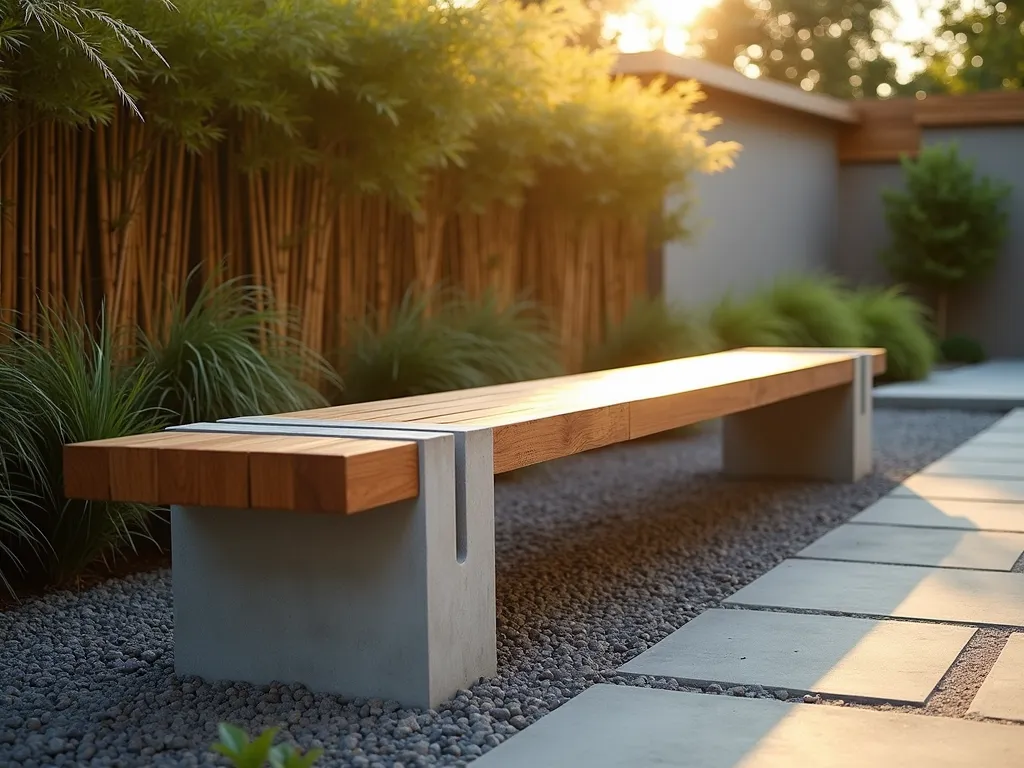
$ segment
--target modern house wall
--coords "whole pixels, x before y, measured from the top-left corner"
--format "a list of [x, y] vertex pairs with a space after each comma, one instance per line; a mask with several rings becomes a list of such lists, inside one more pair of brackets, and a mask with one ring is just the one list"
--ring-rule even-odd
[[660, 74], [672, 80], [696, 79], [709, 98], [699, 107], [716, 113], [724, 120], [709, 138], [738, 141], [743, 147], [732, 170], [694, 179], [692, 233], [687, 241], [669, 243], [653, 256], [652, 273], [667, 299], [696, 309], [713, 303], [726, 293], [744, 295], [788, 274], [831, 271], [856, 284], [887, 284], [893, 282], [877, 258], [889, 239], [881, 191], [902, 186], [901, 155], [915, 155], [923, 145], [957, 142], [963, 155], [975, 161], [977, 171], [1015, 186], [1010, 202], [1010, 233], [1000, 262], [990, 277], [955, 295], [950, 304], [949, 332], [971, 335], [981, 341], [991, 356], [1024, 358], [1024, 91], [1002, 91], [964, 96], [898, 99], [852, 103], [804, 92], [787, 84], [749, 79], [728, 68], [657, 52], [621, 56], [617, 72], [646, 78]]

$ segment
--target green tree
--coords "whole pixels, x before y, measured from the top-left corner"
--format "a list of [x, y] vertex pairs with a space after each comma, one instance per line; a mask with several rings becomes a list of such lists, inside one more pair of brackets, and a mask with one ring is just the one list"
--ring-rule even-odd
[[904, 157], [902, 163], [905, 179], [905, 190], [887, 190], [882, 194], [892, 243], [881, 254], [882, 262], [896, 279], [920, 286], [932, 292], [936, 301], [936, 319], [940, 336], [945, 336], [948, 296], [955, 287], [980, 278], [989, 273], [997, 261], [1007, 235], [1008, 217], [1006, 206], [1011, 187], [984, 177], [976, 177], [973, 164], [960, 156], [955, 145], [929, 147], [922, 150], [917, 159]]
[[882, 20], [891, 12], [887, 0], [722, 0], [702, 14], [695, 26], [694, 42], [704, 57], [747, 73], [792, 83], [808, 90], [845, 98], [874, 97], [880, 85], [893, 83], [895, 74], [894, 62], [881, 53], [880, 44], [887, 36]]
[[945, 93], [961, 93], [1000, 89], [1016, 89], [1024, 87], [1024, 0], [972, 0], [967, 7], [958, 0], [946, 4], [943, 10], [943, 22], [934, 39], [923, 43], [917, 53], [926, 63], [925, 69], [910, 85], [908, 90]]
[[[31, 104], [37, 110], [75, 121], [104, 120], [110, 117], [110, 105], [104, 96], [111, 88], [123, 103], [139, 115], [138, 108], [124, 81], [136, 60], [148, 55], [164, 61], [155, 47], [145, 35], [106, 9], [75, 0], [0, 0], [0, 104], [17, 100]], [[86, 62], [86, 67], [54, 65], [76, 59]], [[68, 110], [68, 104], [78, 105]]]

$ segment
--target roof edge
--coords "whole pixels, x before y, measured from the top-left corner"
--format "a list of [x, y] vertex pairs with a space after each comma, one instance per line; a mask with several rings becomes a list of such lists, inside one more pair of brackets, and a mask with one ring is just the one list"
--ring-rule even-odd
[[844, 100], [820, 94], [808, 93], [795, 86], [768, 79], [751, 79], [732, 69], [712, 62], [676, 55], [660, 50], [644, 52], [620, 54], [611, 71], [616, 75], [661, 75], [680, 80], [694, 80], [706, 88], [715, 89], [839, 123], [856, 124], [860, 122], [860, 115], [854, 105]]

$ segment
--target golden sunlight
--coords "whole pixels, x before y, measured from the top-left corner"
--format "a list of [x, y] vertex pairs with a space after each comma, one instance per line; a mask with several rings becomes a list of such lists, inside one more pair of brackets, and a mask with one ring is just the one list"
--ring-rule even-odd
[[619, 47], [624, 53], [660, 49], [679, 55], [686, 52], [692, 25], [703, 10], [717, 4], [721, 0], [636, 0], [629, 12], [621, 14], [609, 14], [605, 21], [605, 33], [610, 37], [617, 36]]

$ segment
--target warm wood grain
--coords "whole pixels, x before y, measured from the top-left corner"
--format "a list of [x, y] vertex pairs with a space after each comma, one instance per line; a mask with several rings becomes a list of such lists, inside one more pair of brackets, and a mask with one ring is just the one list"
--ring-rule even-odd
[[933, 96], [918, 102], [915, 117], [917, 125], [931, 127], [960, 126], [1024, 125], [1024, 90], [999, 90], [952, 96]]
[[920, 144], [921, 130], [914, 118], [917, 107], [917, 99], [898, 99], [858, 102], [857, 108], [860, 121], [857, 125], [844, 128], [840, 133], [838, 144], [838, 155], [840, 163], [896, 162], [902, 154], [916, 155]]
[[412, 442], [315, 437], [243, 435], [224, 433], [166, 432], [65, 446], [65, 493], [72, 498], [129, 501], [151, 504], [276, 509], [350, 514], [419, 495], [418, 447]]
[[1006, 125], [1024, 125], [1024, 90], [999, 90], [979, 93], [950, 96], [929, 96], [923, 99], [907, 98], [858, 102], [856, 106], [859, 120], [856, 125], [846, 127], [841, 131], [838, 147], [839, 160], [843, 163], [896, 162], [902, 154], [913, 156], [920, 150], [922, 128], [951, 127], [963, 128]]
[[[757, 349], [739, 350], [636, 367], [367, 404], [302, 411], [280, 416], [323, 421], [352, 422], [484, 426], [493, 429], [495, 473], [500, 473], [750, 409], [854, 381], [855, 360], [866, 351], [872, 354], [875, 374], [885, 371], [884, 350]], [[65, 456], [68, 496], [201, 506], [354, 513], [418, 495], [419, 461], [415, 442], [200, 432], [163, 433], [67, 446]]]
[[656, 364], [434, 396], [422, 396], [285, 414], [289, 417], [321, 420], [476, 425], [493, 427], [495, 472], [502, 472], [749, 409], [853, 381], [855, 358], [865, 352], [872, 354], [875, 375], [885, 371], [884, 349], [829, 351], [813, 349], [759, 348], [739, 350]]

